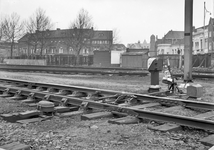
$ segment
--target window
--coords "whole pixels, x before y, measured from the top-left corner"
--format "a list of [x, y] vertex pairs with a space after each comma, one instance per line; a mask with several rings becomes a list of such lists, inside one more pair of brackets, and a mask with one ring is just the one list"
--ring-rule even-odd
[[174, 49], [172, 49], [172, 54], [174, 54]]
[[89, 52], [90, 51], [86, 48], [87, 49], [83, 49], [82, 52], [84, 54], [88, 54]]
[[164, 54], [164, 49], [161, 50], [162, 54]]
[[69, 47], [69, 53], [72, 54], [73, 50], [73, 48], [71, 47]]
[[199, 42], [195, 42], [195, 49], [199, 49]]
[[63, 48], [61, 47], [60, 46], [59, 53], [63, 53]]

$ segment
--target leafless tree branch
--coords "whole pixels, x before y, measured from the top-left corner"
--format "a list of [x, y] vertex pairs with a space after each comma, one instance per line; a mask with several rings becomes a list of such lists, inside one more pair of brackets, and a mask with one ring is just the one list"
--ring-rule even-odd
[[42, 55], [43, 50], [47, 43], [48, 43], [47, 38], [49, 36], [48, 32], [45, 31], [53, 28], [53, 24], [48, 16], [46, 16], [46, 12], [43, 9], [39, 8], [35, 11], [35, 12], [29, 19], [26, 25], [27, 30], [30, 34], [28, 42], [29, 45], [34, 47], [34, 50], [37, 50], [38, 47], [40, 47], [40, 55]]
[[3, 20], [1, 26], [3, 39], [6, 41], [11, 43], [11, 58], [13, 55], [13, 50], [15, 42], [16, 41], [22, 36], [23, 36], [24, 32], [24, 22], [21, 22], [20, 20], [20, 16], [18, 14], [14, 13], [12, 13], [11, 16], [6, 16]]
[[120, 44], [121, 43], [119, 35], [119, 32], [117, 28], [114, 28], [113, 31], [113, 44]]
[[93, 25], [92, 18], [89, 14], [85, 9], [81, 9], [78, 14], [76, 19], [72, 22], [71, 23], [69, 29], [70, 27], [70, 32], [68, 38], [69, 36], [67, 43], [70, 47], [72, 47], [75, 52], [76, 58], [77, 58], [76, 62], [78, 66], [79, 62], [79, 57], [80, 53], [83, 48], [87, 48], [87, 45], [89, 45], [92, 37], [93, 35]]

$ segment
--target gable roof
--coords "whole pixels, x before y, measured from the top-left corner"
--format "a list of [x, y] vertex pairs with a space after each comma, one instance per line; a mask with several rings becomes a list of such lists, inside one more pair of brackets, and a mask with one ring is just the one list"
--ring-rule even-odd
[[163, 37], [166, 39], [183, 39], [184, 37], [184, 31], [175, 31], [171, 30]]
[[111, 36], [113, 35], [112, 31], [105, 31], [89, 29], [64, 29], [60, 30], [62, 29], [59, 29], [55, 30], [51, 30], [41, 31], [37, 31], [34, 33], [28, 33], [26, 34], [17, 41], [27, 41], [30, 36], [38, 34], [46, 34], [46, 37], [51, 38], [64, 38], [69, 37], [69, 35], [73, 33], [75, 34], [75, 30], [84, 30], [84, 34], [89, 34], [87, 33], [93, 32], [93, 36], [92, 39], [97, 40], [95, 39], [104, 40], [110, 40], [114, 37]]

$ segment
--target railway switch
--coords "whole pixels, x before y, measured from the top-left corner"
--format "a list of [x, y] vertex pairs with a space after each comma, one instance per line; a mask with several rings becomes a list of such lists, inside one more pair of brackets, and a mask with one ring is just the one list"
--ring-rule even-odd
[[163, 64], [161, 59], [155, 58], [149, 58], [148, 61], [148, 70], [151, 74], [151, 84], [148, 90], [148, 92], [158, 92], [160, 88], [159, 83], [159, 72], [162, 71], [163, 67]]

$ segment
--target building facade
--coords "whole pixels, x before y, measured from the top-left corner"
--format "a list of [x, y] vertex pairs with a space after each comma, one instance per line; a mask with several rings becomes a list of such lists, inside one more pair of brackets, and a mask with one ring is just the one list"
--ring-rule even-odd
[[171, 30], [161, 39], [156, 39], [157, 51], [157, 53], [158, 55], [163, 54], [178, 54], [178, 53], [182, 55], [184, 54], [184, 32], [182, 31], [175, 31]]
[[197, 28], [193, 30], [192, 38], [193, 42], [193, 46], [192, 51], [193, 49], [193, 54], [199, 54], [208, 53], [208, 25], [206, 26]]
[[[197, 28], [193, 27], [192, 38], [192, 53], [195, 54], [213, 53], [214, 51], [214, 31], [213, 33], [214, 27], [214, 19], [212, 18], [210, 18], [209, 23], [208, 25]], [[174, 31], [170, 30], [162, 39], [157, 39], [156, 43], [157, 47], [157, 53], [160, 54], [175, 54], [178, 52], [178, 48], [183, 56], [184, 52], [184, 32], [182, 31]]]
[[213, 53], [214, 51], [214, 19], [212, 18], [210, 18], [208, 26], [208, 41], [207, 39], [208, 43], [207, 42], [208, 45], [208, 52]]
[[43, 55], [64, 54], [74, 54], [76, 53], [75, 49], [79, 49], [80, 50], [79, 54], [82, 55], [92, 55], [94, 50], [110, 50], [111, 47], [113, 42], [113, 35], [112, 31], [94, 30], [92, 29], [94, 28], [88, 29], [64, 29], [62, 30], [58, 28], [55, 30], [37, 31], [34, 33], [28, 33], [21, 38], [19, 39], [18, 44], [19, 55]]

